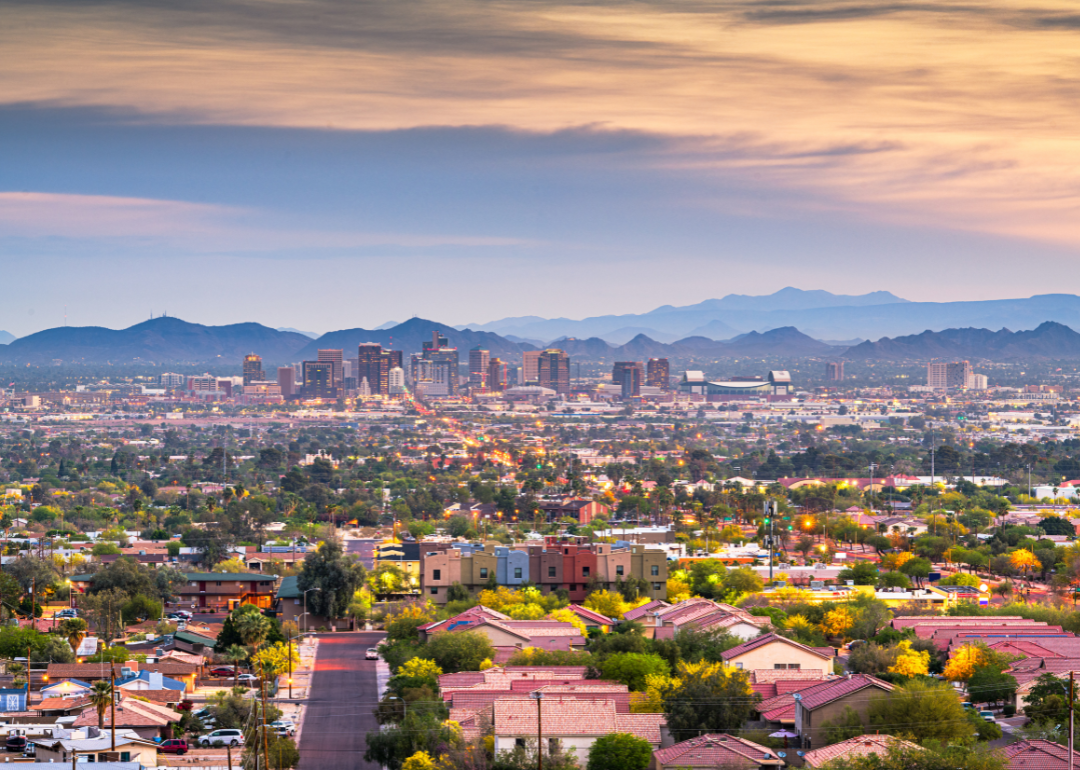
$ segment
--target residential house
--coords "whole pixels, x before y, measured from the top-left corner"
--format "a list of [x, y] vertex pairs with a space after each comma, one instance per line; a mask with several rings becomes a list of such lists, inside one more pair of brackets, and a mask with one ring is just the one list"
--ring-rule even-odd
[[278, 580], [277, 576], [252, 573], [187, 573], [186, 577], [188, 582], [177, 589], [180, 606], [189, 604], [194, 608], [204, 608], [214, 611], [230, 611], [243, 604], [252, 604], [261, 609], [270, 609], [273, 603]]
[[643, 617], [643, 622], [653, 629], [653, 638], [673, 638], [678, 631], [684, 628], [707, 631], [722, 630], [732, 635], [745, 640], [753, 639], [761, 634], [762, 630], [771, 626], [768, 618], [753, 616], [748, 612], [730, 605], [719, 603], [700, 597], [693, 597], [673, 606], [663, 606], [648, 612]]
[[610, 511], [609, 506], [584, 498], [566, 497], [566, 498], [542, 500], [537, 503], [538, 508], [543, 512], [548, 523], [566, 518], [572, 519], [580, 525], [588, 524], [597, 516], [607, 517]]
[[802, 671], [815, 670], [827, 674], [832, 673], [834, 652], [832, 648], [812, 648], [774, 633], [770, 633], [748, 641], [721, 654], [724, 664], [740, 670], [777, 669]]
[[806, 767], [817, 768], [835, 760], [886, 754], [891, 750], [924, 751], [919, 745], [888, 735], [867, 734], [817, 749], [806, 752], [803, 758]]
[[134, 672], [115, 683], [117, 689], [141, 695], [147, 691], [173, 691], [176, 702], [182, 701], [187, 688], [186, 682], [164, 676], [162, 673], [143, 670], [138, 672]]
[[1071, 763], [1068, 748], [1052, 741], [1040, 740], [1021, 740], [1003, 747], [1000, 749], [1009, 770], [1068, 770], [1073, 767], [1080, 766], [1080, 752], [1074, 750]]
[[509, 752], [535, 738], [538, 731], [538, 720], [542, 718], [544, 744], [541, 749], [546, 753], [556, 750], [572, 751], [581, 765], [586, 765], [591, 747], [597, 738], [612, 733], [630, 733], [648, 741], [654, 750], [661, 746], [661, 733], [666, 724], [664, 714], [634, 714], [618, 713], [614, 700], [581, 700], [569, 697], [551, 696], [537, 700], [530, 698], [497, 700], [488, 708], [478, 713], [478, 717], [491, 725], [494, 737], [494, 750], [496, 754]]
[[163, 659], [153, 663], [141, 663], [133, 660], [122, 663], [84, 663], [70, 664], [50, 663], [45, 677], [51, 684], [69, 679], [75, 679], [81, 682], [90, 682], [110, 679], [110, 668], [117, 681], [140, 671], [156, 672], [183, 682], [186, 686], [188, 692], [194, 692], [199, 666], [171, 659]]
[[[102, 763], [108, 762], [111, 754], [117, 756], [120, 762], [133, 762], [143, 767], [158, 767], [157, 743], [140, 737], [135, 731], [117, 729], [115, 739], [115, 750], [113, 750], [113, 738], [110, 732], [99, 732], [95, 726], [91, 731], [92, 737], [47, 738], [34, 740], [36, 763], [59, 763], [70, 766], [79, 762]], [[72, 731], [72, 735], [86, 735], [87, 731]]]
[[745, 739], [725, 734], [704, 734], [655, 751], [649, 770], [673, 770], [685, 768], [689, 770], [715, 770], [719, 768], [752, 770], [784, 767], [784, 760], [773, 750]]
[[216, 642], [216, 638], [210, 637], [185, 628], [184, 630], [176, 631], [173, 636], [173, 644], [175, 648], [183, 652], [195, 653], [199, 655], [211, 653]]
[[606, 634], [614, 624], [615, 620], [580, 605], [572, 604], [567, 608], [577, 616], [585, 626], [587, 631], [591, 631], [595, 630]]
[[387, 542], [379, 544], [375, 550], [374, 563], [375, 569], [384, 564], [390, 564], [399, 568], [407, 575], [412, 586], [420, 586], [420, 558], [421, 544], [415, 541], [406, 541], [404, 542]]
[[858, 715], [864, 725], [868, 724], [869, 703], [875, 695], [886, 695], [894, 689], [893, 685], [866, 674], [850, 674], [844, 677], [829, 680], [802, 690], [796, 693], [795, 720], [794, 728], [801, 738], [804, 748], [811, 749], [815, 744], [824, 742], [823, 724], [841, 720], [850, 708]]
[[[150, 740], [155, 738], [168, 739], [173, 737], [173, 727], [182, 717], [181, 713], [165, 705], [136, 699], [120, 693], [115, 710], [115, 723], [118, 730], [122, 728], [134, 732], [140, 737]], [[90, 707], [82, 712], [72, 724], [72, 728], [93, 727], [100, 724], [96, 708]], [[113, 709], [109, 708], [104, 715], [104, 727], [110, 730], [113, 723]]]
[[48, 717], [55, 718], [74, 716], [80, 715], [90, 704], [90, 697], [85, 695], [70, 697], [49, 697], [29, 706], [30, 711], [40, 713], [42, 718]]

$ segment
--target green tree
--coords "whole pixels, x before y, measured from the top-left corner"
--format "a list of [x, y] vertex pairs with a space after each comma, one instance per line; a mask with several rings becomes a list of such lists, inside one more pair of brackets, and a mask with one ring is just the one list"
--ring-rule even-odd
[[1013, 676], [1004, 672], [1004, 665], [991, 663], [977, 668], [967, 682], [969, 697], [973, 702], [1005, 702], [1010, 701], [1017, 691], [1017, 681]]
[[363, 567], [352, 557], [345, 553], [339, 540], [331, 539], [323, 542], [315, 553], [308, 555], [303, 564], [303, 569], [297, 580], [298, 589], [303, 592], [315, 587], [321, 589], [308, 594], [307, 608], [310, 613], [332, 619], [344, 617], [355, 592], [364, 583], [365, 573]]
[[835, 719], [823, 722], [820, 728], [821, 732], [816, 736], [815, 746], [819, 747], [841, 742], [864, 734], [866, 730], [859, 713], [850, 706], [845, 706], [843, 714]]
[[222, 654], [225, 659], [232, 663], [234, 674], [234, 686], [238, 685], [239, 665], [243, 661], [247, 660], [251, 653], [248, 649], [240, 645], [233, 644], [226, 648]]
[[851, 580], [856, 585], [866, 585], [873, 586], [877, 584], [878, 576], [878, 568], [875, 563], [867, 561], [860, 561], [842, 570], [838, 575], [838, 579], [844, 581]]
[[435, 714], [424, 712], [409, 711], [404, 717], [398, 727], [367, 733], [367, 748], [364, 755], [365, 762], [375, 763], [390, 770], [400, 770], [405, 760], [421, 751], [425, 751], [430, 754], [438, 755], [440, 747], [454, 743], [456, 737], [447, 725]]
[[671, 670], [667, 662], [658, 655], [632, 652], [610, 654], [600, 665], [601, 678], [605, 680], [618, 681], [628, 686], [632, 692], [643, 692], [646, 687], [646, 677], [653, 675], [669, 675]]
[[649, 766], [652, 756], [652, 746], [648, 741], [635, 735], [627, 733], [611, 733], [598, 738], [590, 748], [587, 770], [646, 770]]
[[162, 604], [143, 594], [138, 594], [133, 596], [121, 606], [121, 616], [124, 624], [131, 624], [151, 619], [161, 618], [163, 609]]
[[720, 664], [704, 662], [696, 664], [680, 663], [675, 672], [680, 684], [665, 691], [662, 699], [669, 729], [676, 742], [703, 734], [739, 730], [750, 717], [761, 697], [750, 688], [748, 672], [728, 671]]
[[77, 651], [84, 638], [89, 627], [85, 619], [79, 618], [64, 618], [57, 627], [57, 633], [67, 640], [73, 651]]
[[922, 558], [912, 558], [905, 562], [900, 566], [899, 571], [911, 578], [915, 579], [917, 583], [921, 586], [923, 580], [929, 576], [932, 566], [929, 560]]
[[931, 748], [907, 745], [898, 742], [884, 754], [877, 753], [857, 754], [853, 752], [844, 757], [830, 761], [824, 766], [831, 770], [955, 770], [960, 767], [966, 770], [1006, 770], [1007, 764], [1003, 754], [984, 745], [975, 747], [959, 745], [938, 745]]
[[963, 742], [974, 736], [975, 731], [952, 687], [944, 683], [911, 680], [902, 687], [897, 687], [887, 695], [876, 696], [870, 700], [868, 711], [870, 727], [883, 733], [899, 733], [910, 734], [920, 741], [931, 739], [948, 742]]
[[483, 662], [494, 657], [495, 652], [487, 636], [477, 631], [461, 631], [439, 633], [421, 648], [420, 656], [435, 661], [446, 674], [464, 671], [478, 671]]

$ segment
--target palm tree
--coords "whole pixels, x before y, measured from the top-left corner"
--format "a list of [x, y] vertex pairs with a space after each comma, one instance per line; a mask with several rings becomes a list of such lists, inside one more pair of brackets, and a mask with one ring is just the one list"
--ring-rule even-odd
[[270, 631], [270, 622], [268, 618], [260, 613], [256, 608], [251, 608], [255, 611], [248, 611], [240, 613], [233, 618], [237, 630], [243, 640], [245, 645], [249, 647], [258, 647], [264, 642]]
[[84, 639], [88, 628], [87, 622], [83, 619], [79, 618], [66, 618], [59, 624], [58, 629], [61, 635], [67, 639], [73, 651], [76, 652]]
[[98, 725], [99, 729], [104, 729], [104, 715], [106, 710], [112, 702], [113, 696], [113, 688], [110, 682], [102, 680], [98, 680], [93, 683], [90, 693], [90, 704], [95, 707], [98, 715]]
[[248, 658], [250, 654], [248, 650], [244, 647], [239, 645], [232, 645], [224, 650], [223, 657], [233, 663], [234, 672], [234, 687], [238, 685], [238, 664]]

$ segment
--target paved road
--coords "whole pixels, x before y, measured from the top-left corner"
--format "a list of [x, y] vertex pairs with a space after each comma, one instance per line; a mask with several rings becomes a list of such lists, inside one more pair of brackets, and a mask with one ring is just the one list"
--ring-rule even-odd
[[376, 661], [364, 660], [365, 650], [377, 644], [385, 635], [381, 632], [364, 633], [321, 634], [311, 690], [300, 740], [300, 770], [379, 770], [379, 765], [363, 761], [367, 733], [378, 729], [372, 710], [378, 697], [376, 681]]

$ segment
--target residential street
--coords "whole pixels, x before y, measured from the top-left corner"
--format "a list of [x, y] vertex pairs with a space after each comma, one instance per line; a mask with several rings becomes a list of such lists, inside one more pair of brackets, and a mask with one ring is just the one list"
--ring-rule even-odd
[[385, 635], [381, 632], [321, 634], [310, 696], [300, 737], [300, 770], [342, 770], [363, 769], [378, 770], [378, 765], [364, 762], [363, 755], [366, 748], [366, 733], [378, 729], [372, 712], [377, 700], [376, 661], [364, 660], [365, 650], [378, 644]]

